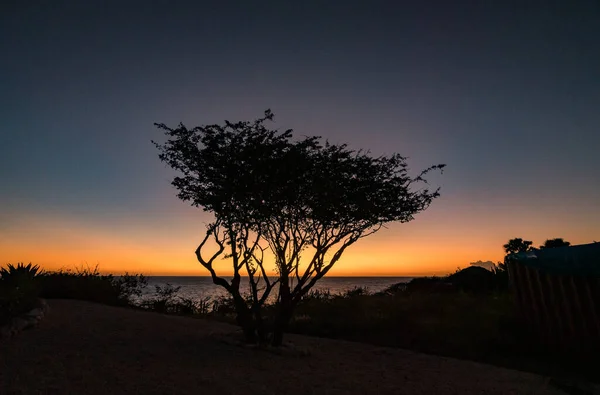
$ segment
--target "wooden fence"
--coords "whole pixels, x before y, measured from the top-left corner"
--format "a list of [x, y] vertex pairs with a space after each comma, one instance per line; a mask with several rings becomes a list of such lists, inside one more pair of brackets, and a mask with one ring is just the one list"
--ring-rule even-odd
[[550, 347], [554, 347], [559, 351], [568, 353], [585, 354], [600, 352], [600, 278], [596, 276], [570, 275], [546, 272], [541, 268], [532, 267], [515, 260], [510, 260], [507, 264], [511, 286], [518, 306], [524, 320], [531, 330], [540, 337], [541, 342]]

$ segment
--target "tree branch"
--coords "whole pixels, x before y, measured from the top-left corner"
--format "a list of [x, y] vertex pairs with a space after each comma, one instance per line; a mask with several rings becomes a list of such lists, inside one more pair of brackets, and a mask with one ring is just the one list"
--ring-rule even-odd
[[[227, 291], [231, 292], [231, 287], [229, 283], [223, 278], [218, 276], [212, 266], [215, 259], [222, 254], [225, 248], [224, 244], [224, 240], [219, 240], [219, 220], [217, 222], [209, 226], [206, 235], [200, 244], [195, 251], [196, 256], [198, 261], [209, 271], [214, 284], [219, 285], [226, 289]], [[211, 256], [211, 258], [207, 261], [202, 257], [201, 250], [205, 245], [211, 235], [214, 237], [215, 241], [219, 246], [219, 250]]]

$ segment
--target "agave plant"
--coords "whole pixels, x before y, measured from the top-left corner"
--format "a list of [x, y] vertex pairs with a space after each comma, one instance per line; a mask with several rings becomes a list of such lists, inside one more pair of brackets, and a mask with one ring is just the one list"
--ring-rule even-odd
[[30, 262], [28, 265], [25, 265], [21, 262], [15, 266], [11, 264], [7, 264], [7, 268], [0, 268], [0, 281], [14, 285], [18, 285], [19, 283], [32, 281], [38, 275], [40, 271], [38, 265], [33, 266]]
[[30, 264], [26, 265], [19, 263], [15, 266], [9, 263], [6, 268], [0, 268], [0, 324], [6, 323], [12, 318], [28, 311], [35, 307], [40, 288], [38, 277], [40, 271], [39, 266]]

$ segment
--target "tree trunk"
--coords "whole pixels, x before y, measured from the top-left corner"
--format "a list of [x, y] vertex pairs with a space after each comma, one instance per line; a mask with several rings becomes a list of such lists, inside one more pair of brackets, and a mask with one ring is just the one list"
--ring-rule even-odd
[[287, 327], [289, 321], [291, 317], [291, 313], [293, 308], [289, 285], [287, 275], [281, 276], [279, 292], [279, 304], [273, 326], [273, 335], [271, 345], [277, 347], [281, 346], [283, 339], [283, 335]]
[[254, 344], [257, 342], [257, 338], [256, 327], [252, 314], [250, 310], [241, 296], [237, 295], [236, 297], [234, 294], [234, 300], [236, 311], [236, 320], [237, 324], [241, 327], [244, 335], [244, 339], [246, 343]]
[[266, 330], [264, 320], [261, 311], [260, 306], [253, 306], [252, 310], [254, 323], [256, 329], [257, 339], [258, 343], [262, 345], [267, 343], [268, 339], [268, 331]]
[[291, 309], [288, 305], [284, 310], [282, 305], [282, 310], [278, 314], [275, 320], [273, 328], [273, 335], [271, 345], [275, 347], [281, 346], [283, 341], [283, 336], [288, 326], [289, 322], [291, 318]]
[[274, 321], [273, 329], [272, 346], [277, 347], [282, 345], [284, 333], [287, 331], [288, 325], [292, 317], [295, 304], [290, 297], [289, 292], [286, 298], [281, 299], [278, 311]]

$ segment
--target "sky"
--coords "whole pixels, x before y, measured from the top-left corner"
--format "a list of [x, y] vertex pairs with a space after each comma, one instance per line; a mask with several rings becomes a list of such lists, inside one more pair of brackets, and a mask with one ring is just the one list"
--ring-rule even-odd
[[[409, 224], [393, 224], [349, 248], [330, 275], [428, 275], [449, 273], [474, 261], [503, 260], [502, 244], [517, 236], [542, 244], [548, 238], [561, 237], [576, 245], [600, 240], [600, 2], [591, 0], [545, 2], [499, 1], [212, 1], [9, 1], [0, 6], [0, 263], [32, 262], [48, 269], [97, 265], [102, 272], [184, 275], [207, 275], [193, 254], [211, 216], [178, 200], [170, 183], [174, 173], [160, 162], [150, 139], [165, 141], [153, 123], [197, 125], [258, 118], [269, 107], [275, 114], [274, 128], [293, 128], [298, 135], [319, 135], [334, 142], [371, 150], [374, 155], [398, 153], [408, 157], [412, 174], [437, 162], [448, 164], [443, 175], [431, 177], [432, 184], [441, 187], [441, 197]], [[218, 269], [227, 271], [226, 261]]]

